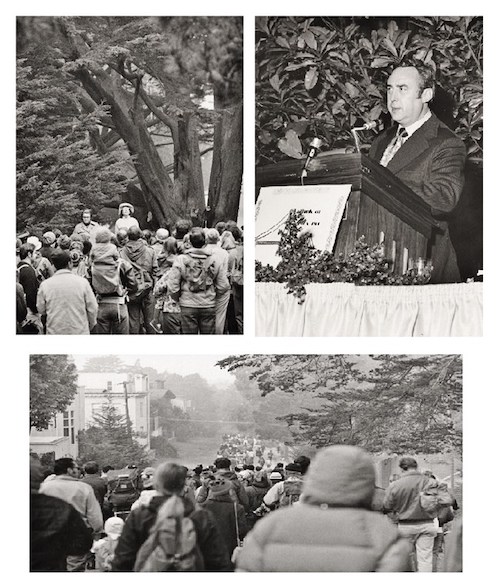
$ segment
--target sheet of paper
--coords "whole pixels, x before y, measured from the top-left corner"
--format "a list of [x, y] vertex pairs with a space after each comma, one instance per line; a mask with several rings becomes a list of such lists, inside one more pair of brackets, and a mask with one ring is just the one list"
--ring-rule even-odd
[[309, 229], [312, 234], [312, 242], [315, 248], [322, 250], [332, 251], [349, 194], [351, 190], [351, 185], [338, 185], [280, 186], [265, 187], [261, 188], [256, 205], [255, 233], [256, 237], [256, 260], [274, 266], [280, 261], [277, 252], [280, 238], [279, 230], [283, 229], [291, 209], [302, 210], [307, 221], [304, 227]]

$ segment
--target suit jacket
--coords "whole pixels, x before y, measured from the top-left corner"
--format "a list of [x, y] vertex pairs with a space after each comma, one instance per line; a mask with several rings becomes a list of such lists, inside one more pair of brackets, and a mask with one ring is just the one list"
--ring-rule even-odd
[[[431, 243], [429, 252], [434, 268], [431, 283], [448, 283], [461, 281], [455, 254], [448, 232], [448, 216], [458, 203], [464, 184], [464, 171], [466, 152], [465, 145], [452, 131], [433, 114], [402, 146], [386, 167], [391, 171], [427, 203], [431, 206], [432, 214], [440, 223], [442, 233], [436, 233]], [[376, 137], [370, 150], [369, 156], [376, 161], [380, 160], [386, 148], [397, 132], [397, 124]]]

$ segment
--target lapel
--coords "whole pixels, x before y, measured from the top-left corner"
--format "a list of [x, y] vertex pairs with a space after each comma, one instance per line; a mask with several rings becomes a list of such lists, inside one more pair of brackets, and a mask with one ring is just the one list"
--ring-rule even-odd
[[439, 122], [436, 116], [433, 114], [430, 119], [423, 124], [402, 146], [396, 153], [392, 159], [387, 165], [387, 169], [396, 174], [402, 169], [413, 162], [418, 156], [429, 148], [430, 141], [437, 136]]

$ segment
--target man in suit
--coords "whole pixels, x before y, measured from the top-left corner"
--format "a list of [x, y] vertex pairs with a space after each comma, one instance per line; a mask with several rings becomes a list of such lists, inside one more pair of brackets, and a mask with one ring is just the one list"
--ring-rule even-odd
[[447, 218], [458, 202], [464, 183], [464, 171], [466, 152], [464, 143], [430, 111], [429, 104], [434, 95], [434, 73], [431, 67], [423, 64], [396, 67], [388, 78], [387, 89], [387, 106], [395, 124], [376, 138], [369, 152], [370, 157], [391, 171], [431, 206], [433, 216], [439, 221], [442, 232], [435, 234], [429, 254], [434, 268], [431, 283], [449, 283], [461, 281], [455, 253], [449, 236]]

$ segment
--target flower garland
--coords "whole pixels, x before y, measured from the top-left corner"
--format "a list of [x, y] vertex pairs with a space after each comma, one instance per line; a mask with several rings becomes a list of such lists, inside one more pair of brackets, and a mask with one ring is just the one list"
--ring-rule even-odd
[[315, 249], [311, 242], [311, 231], [302, 229], [306, 219], [301, 211], [291, 210], [284, 228], [278, 232], [281, 236], [277, 254], [282, 258], [275, 268], [256, 261], [256, 281], [286, 283], [288, 291], [298, 298], [299, 305], [305, 301], [306, 291], [305, 286], [310, 283], [323, 283], [346, 282], [358, 285], [425, 285], [430, 281], [432, 267], [429, 263], [423, 268], [412, 267], [404, 275], [395, 275], [392, 271], [392, 261], [386, 258], [383, 245], [368, 246], [363, 236], [356, 242], [354, 251], [348, 255], [340, 254], [336, 259], [332, 253]]

